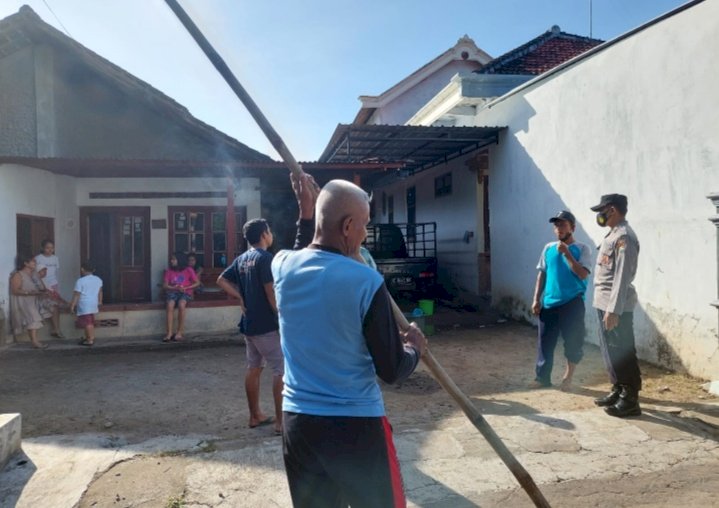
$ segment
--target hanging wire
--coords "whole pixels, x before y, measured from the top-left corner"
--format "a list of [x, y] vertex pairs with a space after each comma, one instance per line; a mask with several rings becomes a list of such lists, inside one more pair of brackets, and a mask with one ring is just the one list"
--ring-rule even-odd
[[67, 35], [72, 38], [71, 34], [69, 32], [64, 25], [57, 15], [55, 13], [46, 0], [42, 0], [45, 5], [55, 18], [62, 28]]

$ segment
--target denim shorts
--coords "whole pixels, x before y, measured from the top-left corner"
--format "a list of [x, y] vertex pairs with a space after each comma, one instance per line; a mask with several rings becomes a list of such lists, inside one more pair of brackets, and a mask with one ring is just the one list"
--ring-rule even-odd
[[183, 300], [186, 302], [192, 301], [192, 297], [187, 293], [175, 292], [168, 292], [166, 295], [166, 301], [168, 302], [172, 301], [178, 303]]

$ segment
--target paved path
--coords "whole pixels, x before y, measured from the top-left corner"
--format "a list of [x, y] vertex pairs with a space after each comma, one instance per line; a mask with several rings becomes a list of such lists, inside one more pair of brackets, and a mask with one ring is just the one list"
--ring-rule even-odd
[[[487, 420], [530, 474], [553, 506], [568, 506], [715, 506], [719, 497], [719, 432], [710, 424], [647, 408], [642, 418], [622, 420], [610, 417], [596, 409], [545, 415], [489, 416]], [[151, 463], [158, 471], [158, 477], [176, 468], [186, 507], [240, 507], [291, 506], [283, 470], [280, 439], [268, 436], [251, 447], [239, 447], [231, 441], [214, 441], [211, 436], [164, 437], [129, 445], [104, 435], [46, 436], [23, 441], [25, 456], [14, 459], [0, 475], [0, 508], [76, 507], [92, 481], [117, 481], [115, 497], [94, 506], [139, 506], [141, 500], [125, 498], [119, 478], [137, 462]], [[403, 428], [395, 436], [410, 506], [433, 507], [506, 506], [532, 506], [514, 478], [482, 437], [465, 418], [447, 419], [434, 429]], [[153, 500], [151, 491], [143, 506], [166, 506], [167, 498]], [[659, 499], [642, 498], [641, 483], [648, 484]]]

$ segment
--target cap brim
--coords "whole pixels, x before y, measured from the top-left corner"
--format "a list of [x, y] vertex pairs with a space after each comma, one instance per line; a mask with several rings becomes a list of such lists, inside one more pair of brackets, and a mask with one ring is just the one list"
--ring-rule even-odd
[[590, 208], [593, 211], [597, 212], [599, 211], [606, 206], [608, 205], [606, 204], [601, 204], [601, 203], [597, 205]]

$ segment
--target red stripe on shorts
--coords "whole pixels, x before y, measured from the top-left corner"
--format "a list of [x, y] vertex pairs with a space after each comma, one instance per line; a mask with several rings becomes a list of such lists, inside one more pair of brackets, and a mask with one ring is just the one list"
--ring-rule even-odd
[[389, 464], [394, 503], [394, 508], [406, 508], [406, 501], [401, 473], [396, 451], [393, 440], [391, 425], [386, 417], [382, 417], [385, 439]]

